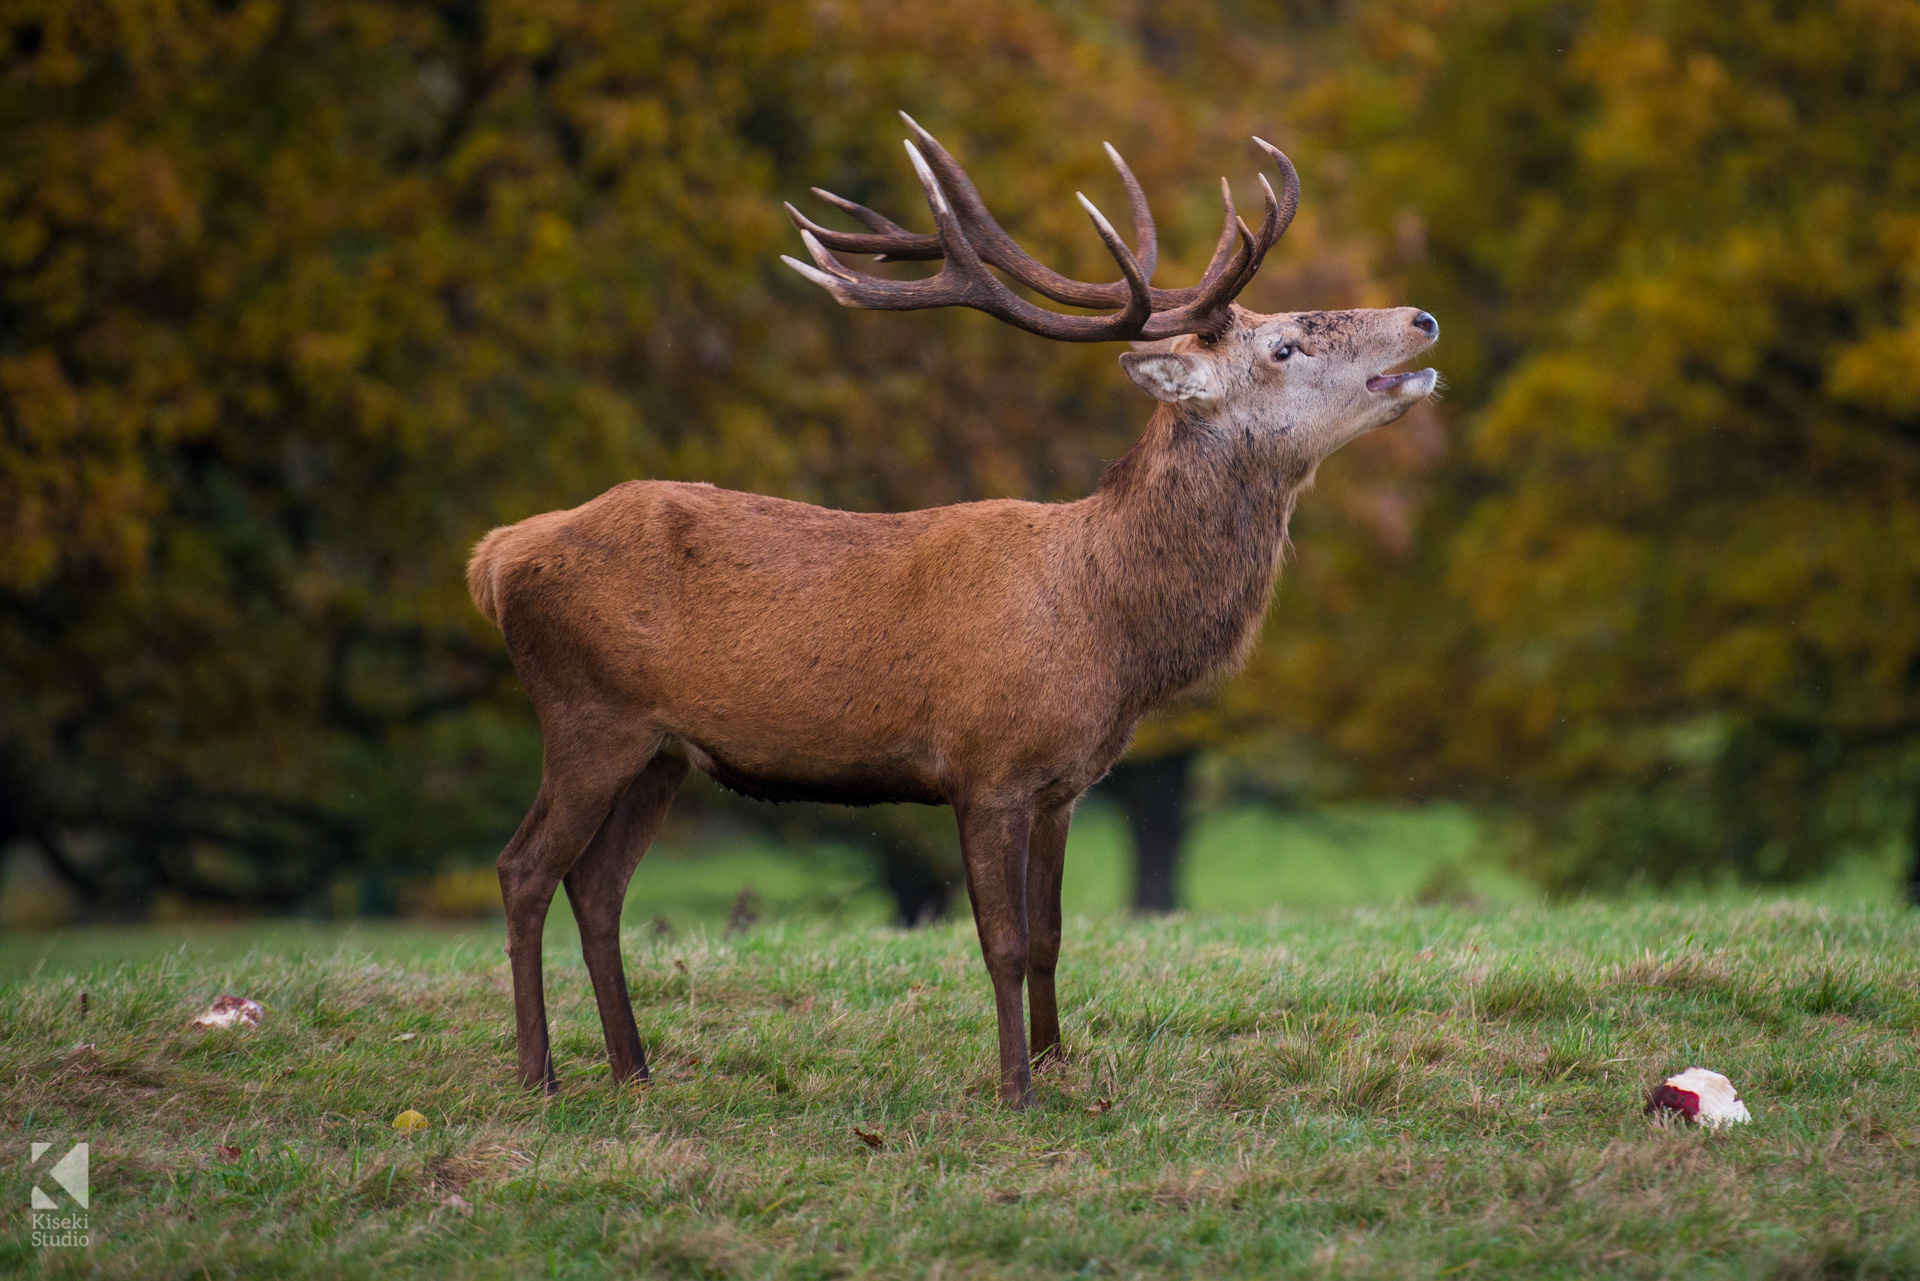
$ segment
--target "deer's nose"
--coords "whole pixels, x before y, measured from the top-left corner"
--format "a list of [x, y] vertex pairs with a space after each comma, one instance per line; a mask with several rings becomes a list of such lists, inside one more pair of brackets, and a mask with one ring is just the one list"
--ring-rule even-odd
[[1412, 326], [1422, 332], [1430, 339], [1437, 339], [1439, 327], [1435, 318], [1425, 311], [1418, 311], [1411, 320]]

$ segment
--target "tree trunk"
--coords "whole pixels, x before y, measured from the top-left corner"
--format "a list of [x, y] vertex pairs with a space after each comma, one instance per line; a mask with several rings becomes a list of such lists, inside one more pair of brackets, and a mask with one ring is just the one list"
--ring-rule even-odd
[[915, 928], [943, 919], [947, 913], [952, 886], [941, 874], [941, 870], [915, 842], [893, 833], [881, 833], [875, 846], [881, 881], [895, 902], [897, 923], [905, 928]]
[[1186, 831], [1186, 797], [1194, 754], [1185, 752], [1141, 762], [1122, 763], [1111, 772], [1107, 785], [1126, 813], [1134, 848], [1133, 910], [1143, 913], [1166, 913], [1175, 910], [1179, 858]]
[[1906, 893], [1909, 904], [1920, 909], [1920, 791], [1916, 791], [1915, 806], [1910, 837], [1911, 860], [1906, 887]]

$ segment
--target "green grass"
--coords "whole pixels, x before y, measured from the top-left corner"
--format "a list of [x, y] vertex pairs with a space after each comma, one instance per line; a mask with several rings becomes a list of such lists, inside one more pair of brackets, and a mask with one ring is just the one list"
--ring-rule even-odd
[[[1524, 902], [1532, 893], [1514, 877], [1473, 861], [1474, 825], [1463, 811], [1439, 806], [1423, 810], [1351, 807], [1319, 813], [1290, 814], [1249, 806], [1201, 814], [1194, 825], [1183, 870], [1181, 901], [1203, 913], [1337, 908], [1411, 901], [1433, 885], [1491, 902]], [[845, 925], [880, 925], [891, 919], [892, 907], [851, 852], [826, 850], [807, 857], [752, 834], [670, 828], [640, 865], [623, 916], [634, 927], [664, 923], [669, 930], [724, 927], [742, 889], [751, 889], [762, 918], [820, 920]], [[257, 947], [298, 955], [345, 946], [399, 962], [468, 942], [494, 946], [494, 927], [459, 923], [376, 922], [196, 921], [139, 927], [70, 927], [0, 933], [0, 979], [75, 969], [110, 961], [148, 961], [180, 948], [203, 960], [232, 959]], [[1099, 915], [1120, 910], [1130, 901], [1130, 846], [1121, 815], [1109, 806], [1084, 805], [1073, 826], [1063, 896], [1066, 912]], [[558, 897], [556, 921], [570, 921], [562, 896]]]
[[[1027, 1277], [1032, 1276], [1920, 1276], [1920, 918], [1897, 909], [1720, 899], [1689, 904], [1365, 908], [1316, 916], [1074, 919], [1061, 976], [1070, 1061], [1040, 1075], [1038, 1108], [1013, 1115], [992, 1100], [991, 1010], [969, 926], [907, 933], [844, 923], [771, 923], [741, 935], [629, 932], [629, 972], [658, 1077], [650, 1090], [612, 1086], [578, 952], [552, 934], [549, 998], [564, 1092], [545, 1100], [513, 1087], [508, 982], [492, 925], [435, 935], [351, 934], [338, 950], [274, 946], [242, 955], [187, 952], [0, 984], [0, 1114], [22, 1161], [0, 1229], [0, 1268], [27, 1275], [124, 1277], [343, 1276]], [[26, 1243], [26, 1143], [93, 1143], [91, 1247], [37, 1252]], [[1656, 1125], [1639, 1111], [1648, 1084], [1693, 1062], [1728, 1072], [1754, 1110], [1752, 1126], [1715, 1134]], [[199, 1005], [226, 990], [268, 1003], [260, 1030], [193, 1033], [184, 1026]], [[390, 1119], [410, 1106], [432, 1121], [423, 1134], [396, 1134]]]
[[[1354, 806], [1311, 812], [1283, 812], [1260, 806], [1242, 806], [1203, 813], [1196, 818], [1183, 859], [1178, 900], [1199, 913], [1239, 913], [1407, 903], [1434, 891], [1492, 902], [1519, 902], [1533, 897], [1533, 891], [1516, 877], [1475, 858], [1476, 824], [1464, 809], [1436, 805], [1424, 809]], [[1067, 910], [1095, 914], [1122, 909], [1130, 902], [1130, 844], [1121, 815], [1112, 808], [1091, 805], [1077, 814], [1071, 833], [1063, 898]]]
[[[1243, 805], [1198, 815], [1183, 864], [1180, 901], [1196, 912], [1238, 914], [1403, 905], [1422, 900], [1517, 905], [1538, 901], [1536, 891], [1477, 852], [1475, 821], [1462, 809], [1353, 806], [1301, 814]], [[893, 909], [851, 851], [822, 850], [804, 858], [769, 840], [740, 833], [713, 835], [671, 827], [644, 860], [630, 890], [623, 919], [632, 927], [665, 927], [671, 931], [724, 927], [743, 888], [752, 890], [762, 920], [820, 921], [849, 926], [884, 924]], [[72, 926], [50, 929], [0, 930], [0, 980], [124, 961], [149, 961], [185, 948], [184, 956], [207, 961], [233, 959], [259, 947], [289, 956], [331, 952], [341, 945], [398, 962], [464, 945], [497, 947], [498, 927], [489, 923], [398, 921], [318, 922], [256, 921], [180, 921], [137, 927]], [[1062, 896], [1067, 913], [1098, 916], [1124, 909], [1130, 894], [1130, 845], [1118, 811], [1096, 803], [1083, 806], [1073, 825]], [[1874, 857], [1851, 859], [1816, 882], [1796, 887], [1794, 897], [1837, 907], [1898, 901], [1906, 851], [1890, 847]], [[571, 920], [560, 895], [552, 930]], [[490, 867], [473, 873], [490, 884]]]
[[[1519, 879], [1474, 861], [1475, 823], [1464, 810], [1438, 806], [1422, 809], [1353, 806], [1315, 813], [1286, 813], [1259, 806], [1241, 806], [1200, 813], [1189, 836], [1180, 889], [1182, 903], [1200, 913], [1343, 907], [1414, 900], [1425, 887], [1444, 881], [1457, 891], [1490, 901], [1515, 902], [1532, 895]], [[768, 916], [824, 917], [851, 923], [883, 923], [892, 913], [888, 900], [865, 882], [857, 858], [834, 850], [803, 860], [771, 842], [737, 835], [714, 841], [671, 830], [646, 857], [630, 891], [625, 918], [634, 923], [663, 919], [671, 924], [723, 924], [740, 889], [752, 886]], [[1130, 902], [1130, 839], [1118, 810], [1095, 802], [1079, 809], [1070, 838], [1063, 902], [1068, 912], [1099, 914], [1122, 909]]]

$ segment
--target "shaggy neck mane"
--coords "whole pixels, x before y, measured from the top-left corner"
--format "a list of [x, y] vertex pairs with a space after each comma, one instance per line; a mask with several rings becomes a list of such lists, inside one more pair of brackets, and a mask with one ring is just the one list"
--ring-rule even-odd
[[1099, 588], [1127, 647], [1126, 679], [1143, 708], [1234, 670], [1245, 660], [1264, 617], [1282, 560], [1293, 502], [1312, 474], [1312, 463], [1292, 456], [1281, 434], [1234, 426], [1162, 403], [1136, 446], [1108, 468], [1095, 494], [1085, 501]]

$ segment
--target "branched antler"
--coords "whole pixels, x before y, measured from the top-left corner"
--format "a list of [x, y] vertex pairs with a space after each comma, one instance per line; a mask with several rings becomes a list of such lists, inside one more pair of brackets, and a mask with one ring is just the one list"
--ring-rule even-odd
[[[1283, 195], [1278, 199], [1262, 174], [1265, 210], [1258, 235], [1238, 218], [1226, 179], [1221, 180], [1225, 218], [1220, 240], [1200, 283], [1184, 289], [1153, 289], [1148, 283], [1158, 257], [1157, 233], [1146, 197], [1134, 175], [1110, 143], [1105, 148], [1128, 195], [1137, 249], [1130, 252], [1104, 216], [1082, 195], [1077, 196], [1122, 270], [1123, 280], [1105, 283], [1083, 282], [1059, 274], [1026, 253], [991, 215], [967, 174], [940, 143], [903, 112], [902, 116], [918, 141], [905, 144], [939, 228], [934, 234], [913, 233], [869, 208], [814, 187], [814, 193], [869, 229], [864, 233], [838, 232], [813, 223], [790, 204], [786, 206], [818, 268], [785, 257], [785, 261], [848, 306], [872, 309], [907, 310], [957, 305], [974, 307], [1036, 334], [1068, 341], [1154, 339], [1215, 328], [1222, 312], [1248, 284], [1293, 217], [1299, 198], [1298, 176], [1288, 158], [1265, 140], [1253, 139], [1276, 163], [1283, 174]], [[877, 255], [881, 261], [945, 261], [941, 271], [929, 280], [899, 281], [852, 271], [831, 252]], [[1043, 296], [1070, 306], [1122, 308], [1107, 317], [1082, 317], [1053, 312], [1024, 301], [985, 268], [989, 264]]]

